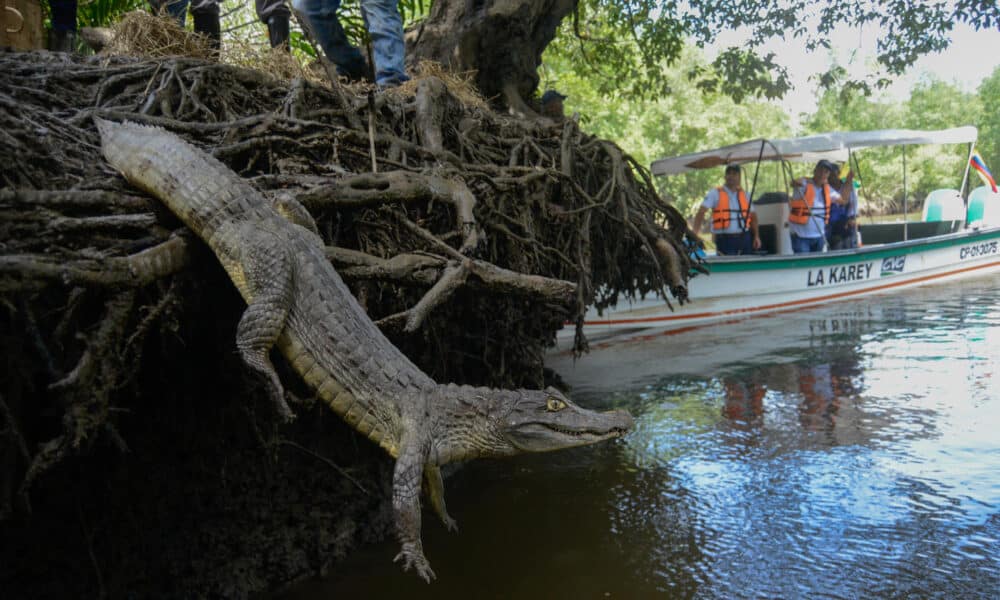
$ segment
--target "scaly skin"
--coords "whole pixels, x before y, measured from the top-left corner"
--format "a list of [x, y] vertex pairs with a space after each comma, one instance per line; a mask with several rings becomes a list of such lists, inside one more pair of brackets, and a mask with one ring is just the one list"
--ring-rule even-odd
[[[322, 240], [311, 230], [282, 218], [262, 195], [216, 159], [160, 128], [95, 119], [101, 135], [103, 156], [135, 186], [162, 200], [216, 255], [248, 305], [239, 323], [236, 343], [246, 364], [263, 375], [280, 414], [292, 418], [280, 381], [270, 361], [269, 350], [274, 345], [317, 395], [348, 423], [394, 456], [393, 501], [396, 531], [403, 548], [396, 559], [428, 581], [435, 577], [424, 555], [420, 537], [420, 478], [427, 479], [432, 507], [449, 529], [457, 528], [445, 507], [440, 466], [451, 461], [554, 450], [598, 442], [623, 435], [634, 423], [626, 411], [599, 413], [580, 408], [555, 390], [506, 390], [437, 384], [411, 362], [374, 325], [325, 257]], [[305, 211], [291, 210], [300, 220]]]

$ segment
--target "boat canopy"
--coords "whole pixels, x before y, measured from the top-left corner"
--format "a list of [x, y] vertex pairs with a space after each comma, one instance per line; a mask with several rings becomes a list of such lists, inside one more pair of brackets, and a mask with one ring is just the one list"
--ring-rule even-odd
[[870, 147], [918, 144], [943, 144], [974, 143], [977, 138], [977, 128], [970, 126], [934, 131], [894, 129], [853, 132], [831, 132], [796, 138], [770, 140], [761, 138], [702, 152], [656, 160], [651, 165], [651, 174], [656, 175], [673, 175], [726, 165], [760, 161], [771, 161], [812, 162], [824, 159], [841, 162], [846, 161], [851, 151]]

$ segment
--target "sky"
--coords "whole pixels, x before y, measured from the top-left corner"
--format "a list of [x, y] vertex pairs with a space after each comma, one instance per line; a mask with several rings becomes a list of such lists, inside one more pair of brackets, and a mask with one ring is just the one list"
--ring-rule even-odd
[[[779, 62], [787, 67], [795, 89], [779, 101], [792, 118], [793, 125], [797, 127], [800, 113], [812, 113], [816, 107], [816, 83], [808, 78], [826, 69], [834, 59], [853, 73], [862, 72], [874, 61], [877, 29], [870, 27], [861, 29], [844, 25], [833, 35], [834, 45], [832, 50], [823, 49], [811, 53], [807, 52], [801, 40], [771, 42], [763, 48], [763, 52], [775, 52]], [[904, 100], [915, 83], [928, 74], [955, 85], [965, 91], [974, 92], [982, 79], [990, 75], [1000, 63], [1000, 30], [976, 30], [965, 24], [957, 24], [952, 34], [952, 43], [944, 52], [924, 56], [902, 77], [886, 90], [876, 92], [875, 97], [896, 100]], [[745, 32], [729, 31], [720, 35], [706, 53], [711, 58], [718, 49], [745, 43], [747, 36]]]

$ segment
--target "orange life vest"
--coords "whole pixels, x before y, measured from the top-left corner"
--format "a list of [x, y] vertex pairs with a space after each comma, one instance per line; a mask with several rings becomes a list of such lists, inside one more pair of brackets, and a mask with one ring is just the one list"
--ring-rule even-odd
[[[810, 182], [805, 183], [806, 188], [802, 198], [792, 198], [790, 201], [790, 211], [789, 222], [802, 225], [808, 223], [809, 219], [812, 215], [813, 205], [815, 198], [815, 192], [816, 188], [814, 184]], [[831, 203], [831, 189], [829, 185], [825, 183], [824, 187], [825, 195], [824, 200], [825, 200], [824, 223], [829, 222]]]
[[740, 225], [744, 229], [749, 220], [749, 203], [745, 193], [741, 188], [738, 192], [739, 209], [730, 209], [729, 204], [729, 196], [724, 187], [717, 187], [718, 197], [718, 201], [716, 206], [712, 212], [712, 231], [720, 231], [724, 230], [730, 226], [731, 218], [732, 213], [737, 213], [740, 218]]

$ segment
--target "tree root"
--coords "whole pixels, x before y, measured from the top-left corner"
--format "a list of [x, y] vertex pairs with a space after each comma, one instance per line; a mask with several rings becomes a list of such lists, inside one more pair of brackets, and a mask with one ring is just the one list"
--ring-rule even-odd
[[[23, 297], [31, 311], [11, 310], [9, 330], [24, 336], [36, 319], [25, 367], [0, 386], [8, 401], [37, 394], [39, 406], [15, 402], [3, 416], [0, 456], [18, 456], [24, 472], [0, 463], [25, 503], [33, 482], [98, 437], [125, 451], [129, 432], [118, 432], [116, 414], [134, 401], [120, 389], [139, 382], [135, 375], [151, 333], [171, 333], [184, 318], [177, 275], [213, 273], [199, 258], [199, 241], [179, 232], [177, 218], [127, 184], [100, 159], [93, 116], [165, 127], [211, 153], [272, 198], [279, 212], [321, 237], [327, 255], [379, 326], [433, 378], [477, 385], [542, 387], [544, 350], [564, 322], [581, 322], [586, 310], [653, 292], [685, 301], [687, 277], [696, 268], [683, 245], [691, 235], [682, 216], [658, 197], [646, 171], [614, 144], [585, 134], [573, 119], [556, 124], [528, 115], [527, 121], [462, 103], [443, 81], [428, 77], [407, 88], [366, 98], [366, 90], [334, 83], [330, 88], [299, 79], [287, 83], [258, 72], [187, 58], [142, 61], [125, 58], [46, 60], [41, 53], [0, 53], [0, 137], [10, 157], [0, 168], [0, 300], [11, 308]], [[62, 415], [60, 434], [25, 431], [43, 409]], [[35, 380], [55, 381], [48, 390], [31, 388]], [[584, 351], [587, 340], [578, 332], [577, 351]]]

